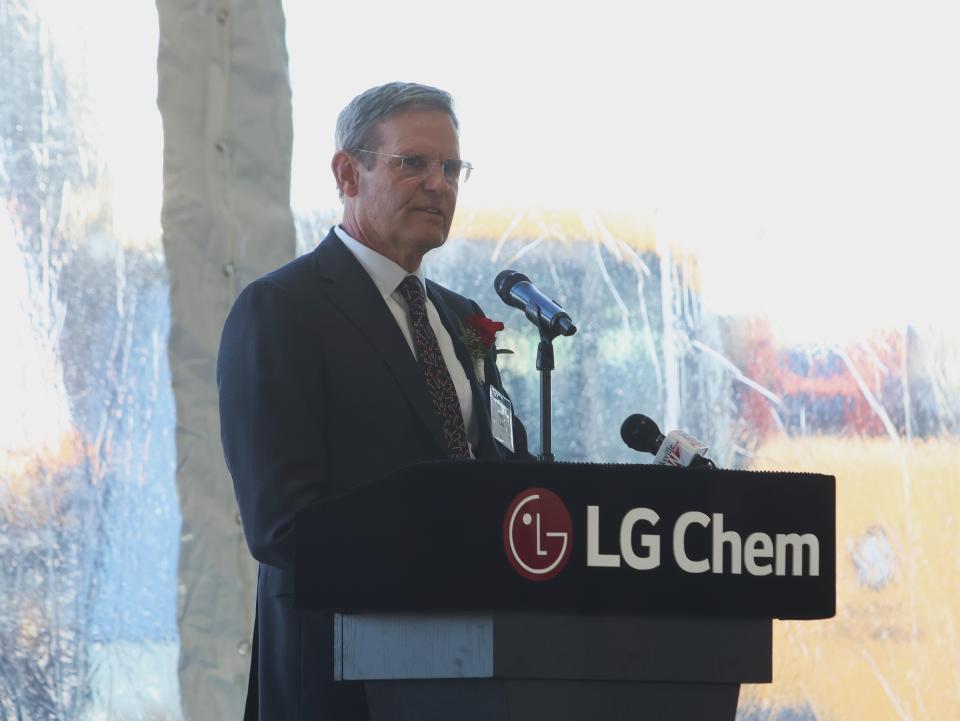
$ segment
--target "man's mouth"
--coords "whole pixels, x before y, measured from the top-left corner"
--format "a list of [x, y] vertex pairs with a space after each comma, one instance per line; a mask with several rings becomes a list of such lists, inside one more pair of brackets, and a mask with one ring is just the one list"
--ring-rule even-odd
[[440, 209], [431, 207], [424, 207], [416, 209], [429, 214], [439, 216], [437, 217], [444, 218], [444, 213]]

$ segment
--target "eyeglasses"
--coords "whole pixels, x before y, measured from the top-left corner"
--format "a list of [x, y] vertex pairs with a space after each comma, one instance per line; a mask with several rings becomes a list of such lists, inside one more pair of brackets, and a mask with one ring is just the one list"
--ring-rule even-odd
[[388, 164], [402, 176], [408, 178], [429, 176], [435, 165], [440, 165], [444, 177], [450, 185], [457, 186], [460, 182], [465, 183], [469, 180], [473, 167], [470, 163], [459, 159], [435, 160], [423, 155], [402, 155], [385, 153], [363, 149], [358, 149], [354, 152], [371, 154], [388, 158]]

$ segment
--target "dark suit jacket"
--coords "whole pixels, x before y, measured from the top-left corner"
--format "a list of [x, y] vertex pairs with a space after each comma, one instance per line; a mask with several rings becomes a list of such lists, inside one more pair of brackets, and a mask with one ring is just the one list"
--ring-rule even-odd
[[[223, 448], [236, 493], [246, 540], [253, 556], [260, 562], [257, 617], [246, 720], [350, 720], [367, 718], [365, 697], [359, 684], [333, 682], [332, 615], [298, 611], [293, 608], [293, 520], [297, 510], [417, 462], [449, 456], [418, 365], [395, 320], [365, 270], [332, 231], [316, 249], [249, 285], [238, 297], [223, 330], [217, 368]], [[475, 303], [428, 281], [428, 292], [450, 334], [473, 389], [475, 413], [479, 416], [480, 442], [475, 454], [482, 458], [527, 457], [525, 432], [519, 421], [514, 421], [515, 455], [493, 440], [490, 428], [488, 387], [478, 382], [473, 364], [460, 340], [462, 318], [482, 311]], [[484, 364], [486, 381], [504, 390], [492, 357]]]

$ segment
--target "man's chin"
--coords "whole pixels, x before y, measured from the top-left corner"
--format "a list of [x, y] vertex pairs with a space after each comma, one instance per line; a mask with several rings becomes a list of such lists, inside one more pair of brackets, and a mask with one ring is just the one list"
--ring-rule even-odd
[[422, 248], [424, 253], [442, 246], [446, 241], [448, 236], [446, 232], [435, 232], [431, 233], [425, 233], [416, 239], [416, 247]]

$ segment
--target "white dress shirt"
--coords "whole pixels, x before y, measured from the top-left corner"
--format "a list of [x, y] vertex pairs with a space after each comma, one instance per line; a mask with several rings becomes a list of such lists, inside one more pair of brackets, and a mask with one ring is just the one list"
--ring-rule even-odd
[[356, 240], [338, 225], [334, 228], [336, 233], [371, 278], [395, 319], [412, 353], [416, 359], [412, 327], [406, 302], [397, 287], [409, 274], [418, 277], [425, 290], [428, 321], [436, 336], [445, 363], [454, 385], [461, 409], [472, 457], [479, 441], [479, 429], [474, 411], [471, 385], [456, 354], [453, 342], [426, 290], [425, 278], [421, 267], [411, 274], [396, 263]]

